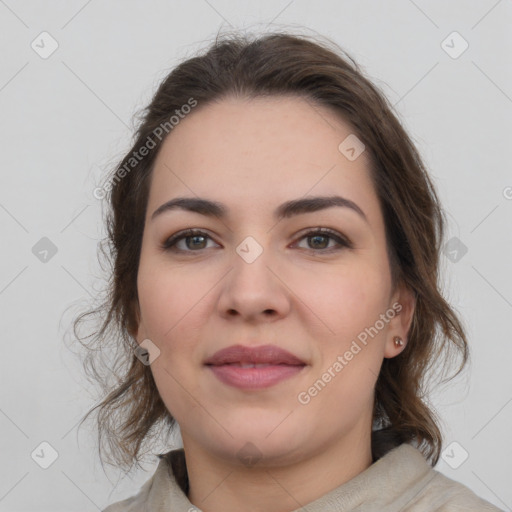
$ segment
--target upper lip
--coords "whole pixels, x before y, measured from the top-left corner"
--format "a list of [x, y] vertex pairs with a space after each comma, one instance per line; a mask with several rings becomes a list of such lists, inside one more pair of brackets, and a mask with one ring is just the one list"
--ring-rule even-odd
[[303, 366], [306, 363], [291, 353], [274, 345], [266, 345], [251, 347], [240, 345], [234, 345], [220, 350], [215, 353], [205, 361], [205, 365], [212, 365], [216, 366], [235, 363], [246, 364], [274, 364], [299, 365]]

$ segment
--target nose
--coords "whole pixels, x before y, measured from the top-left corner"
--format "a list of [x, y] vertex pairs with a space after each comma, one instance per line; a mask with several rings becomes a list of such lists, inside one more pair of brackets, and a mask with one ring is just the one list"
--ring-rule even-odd
[[286, 285], [285, 276], [280, 275], [279, 267], [276, 263], [272, 263], [267, 250], [263, 251], [254, 261], [250, 262], [235, 252], [232, 261], [232, 268], [223, 280], [217, 307], [219, 315], [230, 320], [237, 319], [241, 321], [258, 322], [258, 321], [271, 322], [284, 317], [289, 313], [291, 306], [291, 291]]

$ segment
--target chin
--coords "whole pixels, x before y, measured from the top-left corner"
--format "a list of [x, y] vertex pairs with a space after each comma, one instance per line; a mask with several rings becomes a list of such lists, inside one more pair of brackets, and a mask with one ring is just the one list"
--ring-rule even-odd
[[302, 457], [307, 440], [302, 438], [295, 429], [290, 429], [290, 425], [284, 426], [283, 417], [273, 418], [261, 422], [261, 414], [252, 417], [246, 417], [245, 421], [233, 422], [228, 430], [232, 433], [233, 438], [226, 434], [218, 438], [214, 436], [202, 440], [206, 449], [217, 456], [231, 463], [239, 464], [250, 467], [258, 465], [273, 466], [278, 466], [292, 463]]

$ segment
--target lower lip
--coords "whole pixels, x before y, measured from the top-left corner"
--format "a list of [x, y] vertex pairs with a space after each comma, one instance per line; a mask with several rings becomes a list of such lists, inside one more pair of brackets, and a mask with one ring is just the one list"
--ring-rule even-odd
[[208, 366], [217, 378], [224, 383], [231, 386], [244, 389], [258, 389], [267, 388], [272, 386], [299, 373], [305, 367], [297, 365], [271, 365], [263, 367], [243, 368], [239, 366], [231, 365], [222, 365], [218, 366]]

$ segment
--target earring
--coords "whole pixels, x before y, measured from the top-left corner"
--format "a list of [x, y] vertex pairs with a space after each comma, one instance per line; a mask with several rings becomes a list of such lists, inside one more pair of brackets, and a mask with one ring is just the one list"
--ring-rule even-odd
[[393, 339], [396, 347], [400, 347], [404, 345], [404, 341], [398, 336], [395, 336]]

